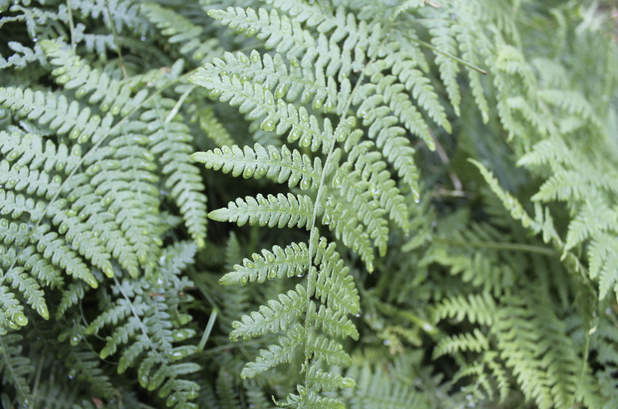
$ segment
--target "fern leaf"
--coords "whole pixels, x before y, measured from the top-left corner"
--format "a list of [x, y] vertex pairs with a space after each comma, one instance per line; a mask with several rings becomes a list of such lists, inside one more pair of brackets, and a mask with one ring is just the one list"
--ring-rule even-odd
[[[2, 310], [0, 310], [0, 335], [3, 335], [7, 333], [6, 327], [16, 330], [27, 325], [29, 321], [24, 313], [24, 309], [20, 302], [10, 290], [8, 286], [2, 285], [0, 288], [0, 305], [2, 306]], [[5, 248], [1, 245], [0, 251], [5, 254]]]
[[424, 23], [429, 29], [429, 31], [432, 36], [431, 42], [437, 49], [435, 61], [439, 68], [440, 72], [440, 76], [446, 88], [447, 94], [456, 115], [460, 116], [461, 95], [459, 85], [457, 82], [457, 76], [460, 71], [459, 67], [456, 61], [444, 55], [443, 53], [450, 55], [457, 55], [457, 50], [456, 33], [448, 21], [440, 19], [433, 20], [429, 19]]
[[618, 219], [615, 212], [607, 208], [605, 204], [592, 197], [575, 216], [569, 225], [564, 251], [568, 251], [597, 232], [607, 231], [612, 226], [618, 225]]
[[[464, 60], [472, 64], [477, 64], [477, 60], [476, 56], [479, 52], [479, 47], [482, 52], [487, 52], [487, 45], [475, 40], [473, 30], [465, 25], [459, 24], [456, 24], [451, 27], [455, 35]], [[467, 71], [470, 86], [475, 102], [481, 113], [484, 124], [489, 122], [489, 108], [484, 89], [481, 80], [481, 74], [477, 71], [469, 68]]]
[[276, 226], [280, 228], [286, 227], [309, 227], [307, 223], [312, 216], [313, 212], [313, 205], [312, 200], [309, 196], [288, 194], [287, 197], [280, 193], [276, 196], [270, 195], [266, 198], [259, 193], [256, 198], [250, 197], [246, 197], [244, 201], [239, 198], [234, 202], [230, 202], [227, 207], [210, 212], [208, 216], [214, 220], [235, 222], [240, 226], [246, 224], [264, 226], [272, 227]]
[[475, 328], [472, 333], [457, 334], [453, 336], [449, 336], [439, 341], [437, 346], [434, 350], [432, 355], [434, 359], [439, 357], [448, 353], [452, 353], [456, 351], [468, 351], [481, 352], [487, 350], [489, 347], [489, 341], [482, 332]]
[[307, 391], [303, 387], [299, 387], [299, 395], [294, 394], [290, 394], [286, 402], [278, 405], [298, 409], [306, 408], [319, 409], [344, 409], [345, 405], [340, 401], [332, 398], [320, 396], [311, 391]]
[[140, 5], [140, 12], [145, 15], [148, 20], [153, 23], [161, 30], [162, 34], [168, 37], [168, 42], [173, 45], [180, 45], [179, 52], [186, 55], [190, 55], [194, 60], [201, 61], [212, 51], [212, 44], [202, 41], [200, 37], [203, 32], [203, 27], [192, 24], [188, 19], [172, 10], [153, 3], [145, 3]]
[[306, 290], [302, 285], [298, 284], [295, 289], [279, 295], [278, 300], [270, 300], [266, 305], [262, 305], [258, 311], [254, 311], [249, 315], [244, 315], [240, 320], [232, 323], [234, 330], [230, 335], [230, 340], [235, 341], [240, 337], [246, 340], [258, 336], [263, 335], [269, 332], [276, 333], [287, 328], [294, 322], [304, 313], [305, 309], [304, 301], [306, 297]]
[[253, 177], [257, 179], [262, 177], [266, 177], [279, 183], [283, 183], [287, 181], [290, 188], [300, 185], [303, 190], [316, 190], [322, 173], [322, 164], [320, 158], [315, 158], [313, 165], [310, 158], [295, 149], [291, 151], [284, 144], [280, 150], [273, 146], [268, 146], [268, 151], [262, 146], [256, 143], [253, 150], [247, 146], [242, 149], [236, 145], [229, 147], [218, 148], [213, 151], [194, 153], [190, 159], [204, 164], [207, 169], [221, 170], [224, 174], [231, 172], [233, 177], [237, 177], [241, 175], [245, 178]]
[[279, 344], [269, 346], [268, 350], [264, 349], [260, 350], [260, 354], [254, 362], [250, 362], [246, 364], [241, 373], [242, 378], [252, 378], [282, 363], [291, 362], [295, 354], [296, 348], [304, 343], [305, 335], [304, 329], [297, 323], [288, 328], [286, 337], [279, 337]]
[[[322, 238], [319, 244], [321, 250], [316, 256], [315, 263], [319, 265], [319, 269], [313, 268], [310, 272], [310, 282], [315, 285], [315, 289], [311, 287], [307, 290], [311, 293], [315, 292], [315, 297], [321, 300], [328, 307], [333, 310], [356, 315], [360, 308], [360, 299], [352, 277], [348, 274], [350, 269], [344, 265], [334, 243], [327, 244], [326, 240]], [[311, 279], [315, 276], [315, 281]]]
[[327, 334], [333, 337], [343, 339], [349, 337], [357, 341], [359, 337], [358, 331], [351, 320], [346, 315], [344, 311], [339, 311], [335, 312], [329, 311], [328, 306], [320, 305], [318, 312], [313, 302], [309, 310], [309, 319], [315, 323], [316, 328], [320, 328]]
[[110, 128], [113, 118], [109, 113], [103, 119], [98, 115], [92, 115], [89, 108], [80, 109], [79, 104], [75, 101], [68, 102], [65, 96], [41, 91], [23, 90], [19, 88], [0, 88], [0, 103], [4, 107], [16, 111], [16, 115], [37, 121], [59, 135], [67, 134], [72, 139], [76, 139], [81, 143], [91, 140], [97, 143]]
[[336, 341], [322, 336], [311, 334], [310, 335], [307, 341], [307, 348], [310, 354], [316, 359], [325, 361], [330, 365], [350, 366], [352, 362], [350, 357], [343, 349], [343, 345]]
[[365, 225], [370, 236], [378, 248], [381, 255], [385, 255], [388, 236], [388, 229], [386, 221], [383, 217], [385, 210], [380, 208], [379, 203], [373, 196], [369, 183], [361, 179], [361, 175], [359, 171], [350, 171], [349, 163], [336, 170], [332, 183], [333, 187], [340, 190], [342, 195], [347, 201], [351, 203], [360, 221]]
[[89, 94], [88, 104], [100, 103], [100, 109], [103, 113], [108, 112], [114, 116], [119, 114], [124, 118], [148, 97], [148, 90], [142, 89], [133, 98], [130, 86], [112, 78], [106, 73], [93, 69], [67, 48], [63, 49], [57, 42], [43, 41], [41, 45], [52, 65], [58, 67], [51, 73], [56, 77], [55, 81], [66, 89], [77, 89], [74, 96], [79, 99]]
[[121, 346], [125, 350], [119, 361], [118, 371], [123, 372], [132, 367], [137, 367], [138, 379], [142, 386], [151, 391], [157, 389], [159, 397], [166, 398], [167, 406], [196, 407], [189, 401], [197, 397], [198, 385], [194, 382], [182, 378], [201, 369], [199, 364], [178, 361], [196, 352], [197, 348], [180, 348], [173, 345], [195, 336], [195, 330], [180, 326], [187, 323], [173, 322], [170, 312], [175, 311], [184, 300], [177, 294], [191, 284], [188, 280], [179, 278], [180, 268], [185, 265], [195, 251], [195, 246], [186, 244], [164, 249], [163, 264], [157, 287], [147, 279], [133, 280], [125, 279], [122, 284], [116, 282], [117, 299], [85, 329], [87, 334], [100, 333], [106, 325], [114, 328], [99, 355], [103, 358], [116, 353]]
[[[452, 128], [448, 119], [446, 113], [430, 80], [417, 68], [419, 60], [416, 53], [411, 53], [410, 49], [404, 50], [403, 47], [410, 46], [410, 42], [403, 33], [397, 33], [401, 44], [393, 43], [389, 44], [388, 48], [391, 53], [375, 63], [375, 70], [383, 71], [390, 68], [399, 81], [425, 111], [432, 120], [447, 131], [451, 132]], [[412, 107], [406, 107], [409, 112], [403, 122], [407, 128], [423, 139], [430, 149], [435, 149], [435, 145], [427, 124], [421, 116], [416, 114]]]
[[357, 252], [366, 265], [368, 271], [372, 272], [373, 268], [374, 252], [369, 238], [369, 234], [365, 232], [363, 226], [356, 217], [350, 216], [354, 212], [345, 207], [341, 203], [337, 203], [333, 200], [327, 200], [324, 214], [322, 222], [329, 227], [330, 230], [335, 232], [337, 238], [342, 240], [345, 245]]
[[[23, 336], [13, 332], [0, 336], [0, 370], [4, 384], [8, 383], [12, 385], [17, 394], [18, 401], [24, 404], [32, 398], [31, 392], [27, 378], [34, 370], [28, 358], [22, 355], [22, 349]], [[0, 292], [4, 287], [0, 286]]]
[[284, 249], [278, 246], [274, 246], [272, 251], [263, 250], [261, 255], [256, 253], [252, 255], [252, 260], [244, 259], [242, 266], [238, 265], [234, 265], [234, 271], [228, 273], [220, 279], [220, 284], [224, 285], [243, 284], [256, 281], [261, 283], [268, 279], [291, 277], [299, 275], [308, 269], [310, 259], [306, 243], [293, 243]]
[[225, 53], [223, 59], [214, 59], [211, 65], [207, 66], [212, 75], [217, 74], [239, 78], [243, 81], [257, 82], [270, 91], [278, 99], [284, 99], [291, 103], [300, 97], [301, 105], [312, 101], [312, 108], [316, 111], [330, 112], [336, 107], [338, 115], [342, 113], [351, 89], [350, 80], [340, 75], [339, 80], [342, 84], [338, 85], [334, 78], [324, 72], [324, 67], [320, 65], [312, 66], [305, 63], [301, 66], [296, 58], [292, 58], [288, 66], [280, 54], [271, 55], [267, 54], [260, 55], [257, 51], [253, 50], [248, 58], [244, 53]]
[[442, 318], [449, 317], [461, 321], [465, 317], [473, 324], [477, 322], [482, 325], [492, 325], [495, 318], [493, 313], [496, 309], [496, 305], [493, 298], [488, 293], [484, 292], [481, 294], [472, 294], [465, 297], [462, 295], [444, 300], [443, 302], [436, 307], [437, 314]]
[[[272, 49], [276, 47], [277, 52], [287, 52], [289, 57], [295, 57], [302, 54], [308, 48], [314, 46], [314, 41], [311, 34], [302, 29], [299, 22], [295, 20], [290, 21], [286, 16], [280, 17], [276, 10], [269, 12], [261, 8], [256, 11], [250, 8], [245, 9], [238, 7], [228, 7], [226, 11], [220, 10], [209, 10], [208, 15], [226, 25], [233, 27], [242, 27], [246, 35], [251, 36], [256, 36], [260, 39], [268, 39], [267, 44], [267, 49]], [[288, 33], [285, 37], [281, 32], [282, 29]]]
[[156, 108], [150, 111], [145, 111], [141, 116], [142, 121], [152, 116], [152, 121], [148, 124], [149, 129], [155, 131], [150, 137], [150, 152], [158, 156], [162, 171], [166, 178], [163, 186], [170, 190], [170, 196], [175, 202], [184, 218], [186, 226], [193, 239], [200, 248], [204, 246], [206, 237], [206, 196], [202, 193], [204, 186], [201, 180], [198, 169], [192, 165], [187, 155], [192, 151], [191, 144], [193, 140], [189, 127], [182, 123], [173, 121], [167, 121], [164, 117], [162, 110]]
[[215, 144], [216, 146], [220, 148], [224, 146], [232, 146], [234, 142], [228, 131], [219, 120], [218, 120], [210, 106], [198, 111], [191, 121], [198, 120], [200, 127]]
[[304, 107], [297, 108], [293, 105], [285, 103], [282, 99], [276, 99], [274, 95], [260, 84], [248, 82], [238, 78], [225, 76], [221, 77], [215, 73], [207, 65], [190, 78], [191, 82], [204, 87], [210, 91], [211, 97], [217, 97], [224, 102], [228, 102], [232, 106], [239, 106], [240, 113], [248, 113], [247, 118], [253, 120], [263, 118], [261, 128], [265, 131], [274, 131], [279, 136], [291, 129], [288, 138], [289, 143], [300, 139], [300, 146], [309, 147], [315, 152], [322, 146], [324, 151], [327, 141], [332, 140], [333, 131], [328, 119], [324, 119], [324, 130], [321, 129], [317, 119], [314, 115], [309, 115]]
[[355, 380], [343, 376], [323, 371], [312, 366], [309, 370], [308, 377], [312, 380], [312, 384], [315, 385], [316, 391], [317, 393], [321, 390], [326, 391], [331, 391], [353, 387], [356, 385]]

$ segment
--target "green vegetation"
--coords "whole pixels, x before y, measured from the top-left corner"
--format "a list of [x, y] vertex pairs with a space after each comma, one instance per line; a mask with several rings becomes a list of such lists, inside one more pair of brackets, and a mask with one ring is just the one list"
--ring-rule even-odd
[[15, 408], [377, 408], [618, 408], [618, 36], [611, 3], [545, 0], [269, 0], [154, 2], [127, 0], [0, 0], [0, 408]]

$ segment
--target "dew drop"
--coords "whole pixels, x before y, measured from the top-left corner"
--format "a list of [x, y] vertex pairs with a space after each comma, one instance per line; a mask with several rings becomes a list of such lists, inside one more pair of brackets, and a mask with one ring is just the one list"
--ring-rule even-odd
[[331, 221], [330, 215], [328, 214], [324, 214], [322, 222], [325, 225], [330, 225]]
[[78, 99], [84, 96], [87, 92], [87, 88], [86, 87], [82, 87], [78, 89], [75, 94], [76, 99]]
[[299, 179], [296, 175], [293, 174], [289, 177], [288, 182], [288, 186], [291, 188], [297, 185], [299, 181]]
[[322, 98], [318, 98], [316, 97], [313, 102], [313, 104], [312, 106], [314, 110], [316, 110], [320, 109], [323, 105], [324, 101]]
[[73, 334], [70, 339], [70, 344], [73, 346], [77, 346], [80, 342], [82, 338], [80, 334]]
[[311, 98], [312, 94], [312, 93], [306, 90], [301, 94], [301, 98], [300, 102], [303, 104], [307, 102]]
[[285, 83], [281, 83], [277, 88], [275, 92], [275, 97], [279, 99], [283, 97], [286, 93], [287, 91], [287, 87]]
[[[260, 61], [260, 57], [259, 54], [255, 53], [253, 54], [252, 54], [250, 58], [253, 63], [257, 63]], [[252, 28], [248, 30], [247, 33], [253, 32], [254, 34], [257, 30], [254, 28]]]
[[324, 111], [328, 113], [329, 112], [334, 108], [334, 102], [329, 98], [324, 105]]
[[89, 139], [89, 135], [85, 133], [84, 133], [80, 135], [78, 139], [78, 143], [82, 144], [87, 142]]
[[114, 116], [119, 114], [122, 108], [120, 104], [114, 104], [111, 109], [110, 112]]
[[70, 80], [70, 76], [68, 74], [64, 74], [60, 76], [56, 79], [56, 82], [61, 85], [65, 84], [66, 83]]
[[254, 171], [253, 167], [246, 167], [243, 172], [243, 178], [247, 179], [252, 177], [254, 175]]
[[261, 129], [268, 132], [269, 131], [273, 131], [275, 128], [275, 121], [271, 119], [268, 119], [263, 122], [261, 126]]
[[290, 133], [288, 137], [288, 140], [291, 142], [298, 140], [301, 134], [301, 132], [297, 129], [293, 129]]
[[343, 180], [342, 176], [340, 175], [338, 175], [334, 177], [333, 182], [333, 187], [335, 188], [339, 188], [342, 186]]
[[301, 189], [306, 190], [310, 188], [311, 184], [311, 182], [307, 179], [303, 178], [301, 181], [300, 185]]
[[353, 379], [349, 378], [343, 378], [341, 381], [341, 385], [345, 388], [350, 388], [355, 386], [356, 384], [356, 383]]
[[20, 313], [17, 313], [12, 316], [13, 320], [17, 325], [21, 326], [25, 326], [28, 324], [28, 320], [26, 316], [24, 314]]
[[81, 132], [79, 129], [75, 128], [70, 132], [69, 137], [72, 140], [74, 140], [78, 138]]
[[311, 144], [311, 139], [310, 135], [306, 134], [301, 138], [299, 145], [300, 144], [301, 147], [309, 147]]
[[191, 334], [192, 333], [188, 330], [184, 329], [180, 329], [180, 330], [175, 331], [172, 333], [172, 337], [174, 341], [179, 342], [179, 341], [183, 341], [188, 338]]

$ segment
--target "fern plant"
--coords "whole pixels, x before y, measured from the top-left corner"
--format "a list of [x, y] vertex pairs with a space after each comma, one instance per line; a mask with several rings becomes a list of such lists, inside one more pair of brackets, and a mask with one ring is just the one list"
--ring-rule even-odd
[[121, 0], [21, 1], [0, 1], [0, 396], [2, 408], [24, 407], [401, 408], [521, 407], [556, 408], [611, 408], [616, 406], [617, 279], [616, 274], [615, 159], [617, 61], [616, 32], [611, 2], [480, 0], [314, 2], [271, 0], [170, 2]]

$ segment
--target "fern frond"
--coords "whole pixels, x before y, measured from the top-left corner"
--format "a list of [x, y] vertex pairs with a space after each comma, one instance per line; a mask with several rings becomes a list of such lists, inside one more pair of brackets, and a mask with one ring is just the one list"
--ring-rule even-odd
[[[376, 70], [382, 71], [390, 69], [399, 81], [425, 111], [434, 122], [450, 133], [452, 128], [445, 111], [431, 82], [417, 67], [419, 63], [415, 53], [409, 48], [412, 41], [408, 40], [406, 34], [396, 32], [399, 43], [395, 42], [389, 43], [385, 47], [388, 54], [374, 63]], [[428, 124], [414, 112], [410, 106], [408, 115], [410, 119], [402, 121], [408, 129], [412, 131], [424, 141], [432, 150], [436, 147], [429, 131]]]
[[254, 225], [274, 227], [304, 227], [309, 228], [308, 221], [312, 216], [313, 212], [313, 203], [311, 197], [304, 195], [297, 196], [290, 194], [286, 196], [279, 194], [277, 196], [269, 195], [266, 198], [259, 193], [255, 198], [251, 197], [246, 197], [244, 201], [240, 197], [234, 202], [230, 202], [227, 208], [218, 209], [209, 213], [209, 218], [219, 221], [227, 221], [234, 222], [241, 226], [247, 223]]
[[[65, 348], [61, 351], [61, 355], [64, 360], [66, 366], [69, 370], [68, 376], [72, 379], [76, 379], [87, 383], [98, 396], [110, 398], [114, 395], [114, 387], [109, 378], [103, 371], [100, 366], [101, 362], [98, 355], [90, 350], [84, 350], [74, 345]], [[71, 341], [72, 345], [75, 342]]]
[[329, 308], [323, 305], [320, 305], [318, 312], [313, 302], [309, 310], [309, 320], [315, 323], [316, 328], [320, 328], [327, 334], [333, 337], [343, 339], [349, 337], [357, 341], [359, 337], [358, 331], [352, 321], [348, 319], [344, 311], [339, 311], [335, 312], [329, 311]]
[[[426, 397], [410, 384], [407, 376], [402, 376], [392, 364], [384, 365], [374, 365], [369, 361], [363, 360], [347, 371], [346, 376], [356, 379], [357, 385], [355, 389], [345, 391], [347, 396], [346, 402], [353, 409], [358, 409], [368, 407], [375, 407], [392, 409], [417, 408], [428, 408], [432, 406]], [[411, 366], [404, 363], [406, 375], [410, 372]], [[404, 355], [401, 361], [408, 361]], [[391, 371], [395, 372], [394, 377]]]
[[100, 353], [100, 357], [104, 358], [117, 352], [118, 347], [128, 344], [119, 361], [118, 372], [122, 373], [136, 365], [140, 384], [148, 390], [159, 390], [159, 396], [166, 399], [167, 406], [196, 407], [188, 401], [197, 398], [198, 385], [194, 382], [182, 378], [201, 369], [199, 364], [178, 361], [196, 352], [196, 347], [182, 348], [173, 346], [195, 335], [195, 330], [188, 328], [180, 328], [172, 322], [171, 312], [183, 301], [177, 294], [191, 283], [177, 278], [174, 266], [179, 258], [184, 259], [181, 247], [166, 250], [166, 264], [159, 279], [161, 287], [154, 286], [144, 279], [130, 282], [126, 280], [121, 284], [117, 282], [116, 287], [119, 296], [109, 308], [86, 328], [86, 334], [98, 333], [109, 324], [115, 328], [106, 339], [106, 344]]
[[459, 85], [457, 82], [457, 76], [460, 71], [459, 66], [456, 61], [444, 55], [444, 53], [451, 55], [457, 55], [457, 49], [456, 32], [448, 21], [440, 19], [427, 19], [422, 23], [428, 28], [431, 35], [431, 43], [437, 49], [435, 61], [439, 68], [441, 80], [444, 84], [450, 101], [456, 115], [460, 115], [461, 94]]
[[436, 311], [439, 317], [444, 318], [448, 317], [460, 321], [466, 318], [473, 324], [478, 322], [481, 325], [491, 325], [495, 319], [494, 312], [497, 308], [493, 298], [486, 291], [481, 294], [471, 294], [466, 297], [462, 295], [444, 300], [436, 307]]
[[283, 248], [275, 245], [271, 251], [263, 249], [261, 255], [256, 253], [252, 254], [252, 260], [246, 259], [243, 260], [243, 265], [234, 265], [234, 271], [228, 273], [219, 280], [222, 285], [244, 284], [256, 281], [261, 283], [268, 279], [291, 277], [300, 275], [308, 269], [310, 259], [306, 243], [293, 243]]
[[[26, 357], [22, 355], [23, 348], [21, 344], [23, 341], [23, 336], [12, 332], [4, 333], [0, 337], [0, 373], [2, 376], [3, 383], [7, 382], [12, 385], [16, 392], [18, 401], [24, 404], [32, 399], [30, 387], [26, 377], [34, 371], [34, 367], [30, 364], [30, 360]], [[0, 286], [0, 291], [5, 287]], [[0, 327], [1, 332], [3, 327]]]
[[326, 306], [334, 311], [339, 311], [344, 313], [356, 315], [360, 308], [360, 299], [353, 278], [349, 273], [349, 268], [344, 263], [336, 249], [335, 243], [328, 243], [326, 239], [321, 238], [318, 246], [319, 250], [315, 258], [315, 263], [320, 266], [318, 269], [314, 268], [310, 270], [309, 280], [316, 288], [309, 287], [308, 291], [314, 294], [316, 298], [320, 299]]
[[468, 351], [481, 352], [487, 350], [489, 347], [489, 341], [482, 332], [475, 328], [472, 333], [457, 334], [453, 336], [449, 336], [439, 341], [438, 344], [434, 350], [432, 355], [434, 359], [446, 354], [452, 353], [455, 351]]
[[418, 127], [411, 122], [422, 121], [418, 116], [415, 108], [411, 103], [408, 96], [400, 92], [402, 84], [390, 85], [396, 78], [390, 75], [380, 80], [381, 74], [377, 73], [371, 76], [372, 81], [377, 81], [377, 86], [372, 83], [364, 85], [359, 91], [358, 98], [360, 102], [357, 115], [363, 119], [363, 125], [369, 127], [368, 136], [376, 139], [376, 145], [382, 152], [384, 157], [391, 162], [401, 178], [408, 184], [413, 192], [418, 192], [417, 177], [417, 171], [413, 157], [415, 150], [409, 146], [409, 140], [403, 136], [406, 132], [401, 128], [394, 125], [398, 122], [394, 116], [388, 115], [391, 110], [395, 113], [411, 132], [418, 133]]
[[172, 10], [153, 3], [140, 4], [140, 12], [152, 23], [156, 24], [157, 28], [162, 29], [161, 33], [168, 38], [167, 41], [173, 45], [180, 45], [179, 52], [192, 58], [197, 61], [203, 61], [212, 50], [212, 44], [200, 38], [204, 30], [202, 27], [192, 24], [188, 19]]
[[226, 146], [230, 146], [234, 145], [234, 141], [227, 130], [223, 125], [216, 117], [211, 107], [206, 107], [198, 112], [192, 121], [196, 119], [199, 123], [200, 127], [215, 144], [219, 148]]
[[308, 376], [312, 381], [312, 383], [315, 387], [316, 392], [322, 391], [331, 391], [353, 387], [356, 385], [355, 381], [352, 379], [328, 372], [325, 372], [315, 367], [311, 367], [308, 372]]
[[92, 105], [100, 103], [99, 108], [104, 113], [108, 112], [114, 116], [119, 115], [125, 117], [134, 110], [136, 106], [143, 102], [149, 93], [147, 89], [141, 89], [134, 97], [131, 87], [127, 84], [123, 84], [118, 80], [112, 78], [106, 73], [92, 68], [66, 46], [64, 48], [56, 42], [44, 41], [41, 45], [52, 65], [58, 67], [51, 73], [56, 77], [55, 81], [66, 89], [77, 89], [74, 96], [78, 99], [90, 95], [87, 102]]
[[[568, 342], [563, 331], [555, 326], [561, 326], [558, 319], [549, 312], [538, 316], [530, 320], [531, 316], [538, 313], [527, 309], [521, 300], [511, 299], [510, 308], [501, 309], [496, 322], [498, 333], [498, 346], [501, 351], [501, 355], [507, 366], [511, 367], [523, 392], [528, 398], [533, 399], [540, 408], [551, 408], [554, 402], [560, 402], [565, 408], [570, 401], [575, 390], [577, 367], [574, 349], [564, 348], [564, 343]], [[550, 327], [540, 333], [536, 330], [540, 325], [544, 326], [549, 323]]]
[[364, 227], [356, 217], [352, 216], [353, 210], [346, 207], [341, 204], [336, 202], [332, 198], [326, 201], [322, 223], [335, 233], [337, 239], [341, 239], [346, 246], [353, 249], [361, 258], [367, 267], [368, 271], [373, 272], [374, 251], [369, 238], [369, 234], [365, 231]]
[[92, 115], [89, 108], [80, 109], [79, 104], [75, 101], [69, 102], [65, 96], [42, 91], [23, 90], [19, 88], [0, 88], [0, 103], [4, 107], [16, 112], [17, 116], [34, 120], [59, 135], [67, 135], [72, 139], [76, 139], [81, 143], [91, 140], [97, 143], [110, 128], [113, 118], [109, 113], [103, 119], [97, 114]]
[[300, 98], [301, 105], [312, 101], [312, 108], [316, 111], [331, 112], [335, 107], [338, 114], [342, 114], [347, 98], [351, 91], [350, 79], [339, 76], [339, 85], [332, 76], [324, 73], [324, 67], [320, 65], [313, 66], [306, 64], [300, 65], [296, 58], [291, 59], [288, 66], [280, 54], [271, 55], [267, 54], [260, 55], [257, 51], [253, 50], [248, 57], [243, 53], [232, 54], [228, 52], [224, 54], [223, 59], [214, 59], [212, 65], [208, 65], [210, 71], [214, 74], [225, 75], [261, 84], [264, 88], [270, 90], [277, 99], [284, 99], [288, 102], [292, 102]]
[[[278, 52], [287, 52], [287, 55], [291, 58], [301, 55], [309, 48], [314, 46], [314, 40], [310, 33], [302, 29], [299, 21], [295, 20], [290, 21], [286, 16], [280, 17], [276, 10], [272, 10], [270, 13], [266, 10], [261, 8], [256, 11], [250, 8], [244, 9], [240, 7], [228, 7], [227, 10], [210, 10], [207, 15], [234, 29], [239, 29], [248, 36], [256, 36], [260, 39], [268, 39], [266, 49], [274, 49]], [[287, 31], [285, 37], [280, 31]]]
[[332, 182], [333, 187], [340, 190], [341, 194], [352, 206], [359, 220], [366, 226], [366, 230], [378, 248], [381, 255], [385, 255], [389, 229], [386, 222], [382, 216], [387, 212], [379, 206], [379, 201], [373, 195], [369, 182], [362, 180], [361, 172], [357, 170], [351, 171], [351, 165], [346, 163], [336, 170]]
[[583, 95], [578, 92], [553, 89], [545, 89], [539, 91], [537, 95], [543, 101], [549, 104], [557, 107], [561, 109], [570, 116], [578, 116], [586, 123], [590, 125], [596, 132], [604, 133], [605, 127], [596, 113], [593, 107]]
[[303, 344], [305, 340], [305, 332], [303, 327], [296, 323], [286, 329], [286, 337], [278, 337], [278, 344], [269, 345], [268, 350], [264, 349], [260, 350], [260, 354], [254, 362], [250, 362], [246, 364], [241, 373], [242, 378], [252, 378], [280, 364], [291, 362], [295, 355], [296, 348]]
[[[170, 196], [175, 202], [184, 218], [187, 229], [194, 240], [200, 248], [204, 246], [206, 237], [206, 196], [202, 193], [204, 186], [199, 175], [199, 171], [189, 160], [188, 155], [191, 151], [191, 143], [193, 139], [188, 126], [181, 122], [169, 121], [165, 117], [167, 110], [163, 111], [164, 100], [160, 100], [153, 110], [143, 112], [140, 119], [145, 120], [152, 119], [147, 127], [155, 132], [150, 135], [149, 148], [151, 153], [157, 155], [163, 173], [166, 177], [164, 187], [170, 190]], [[171, 104], [174, 101], [168, 100]]]
[[317, 151], [322, 146], [324, 151], [326, 146], [325, 142], [331, 140], [333, 132], [329, 119], [324, 119], [324, 130], [321, 129], [317, 119], [314, 115], [310, 115], [304, 107], [297, 108], [293, 105], [285, 103], [282, 99], [276, 99], [272, 93], [260, 84], [254, 83], [237, 78], [213, 74], [208, 63], [204, 68], [200, 68], [196, 74], [190, 78], [191, 82], [209, 89], [211, 97], [218, 97], [222, 101], [234, 106], [240, 105], [239, 109], [240, 113], [247, 113], [247, 118], [253, 120], [262, 119], [261, 128], [265, 131], [274, 131], [278, 136], [290, 130], [288, 137], [289, 142], [300, 140], [301, 147], [310, 147], [313, 152]]
[[316, 190], [322, 173], [322, 163], [320, 158], [315, 158], [313, 164], [308, 156], [295, 149], [291, 151], [284, 145], [279, 149], [271, 145], [267, 147], [268, 151], [261, 145], [256, 143], [253, 149], [247, 146], [242, 149], [236, 145], [229, 147], [217, 148], [212, 151], [194, 153], [190, 159], [205, 165], [207, 169], [221, 170], [224, 174], [232, 172], [232, 176], [237, 177], [241, 175], [245, 178], [253, 177], [257, 179], [266, 177], [279, 183], [288, 182], [288, 186], [292, 188], [300, 184], [300, 188], [304, 190]]
[[312, 357], [318, 360], [324, 360], [328, 365], [349, 366], [352, 362], [350, 357], [343, 349], [343, 345], [335, 340], [322, 336], [311, 333], [306, 341], [306, 345], [310, 358]]
[[244, 315], [240, 320], [232, 323], [234, 329], [230, 335], [230, 339], [235, 341], [240, 337], [246, 340], [258, 336], [263, 335], [269, 332], [276, 333], [287, 328], [301, 316], [305, 310], [305, 306], [303, 302], [306, 297], [306, 288], [299, 284], [293, 289], [284, 294], [279, 295], [278, 300], [271, 300], [249, 315]]

